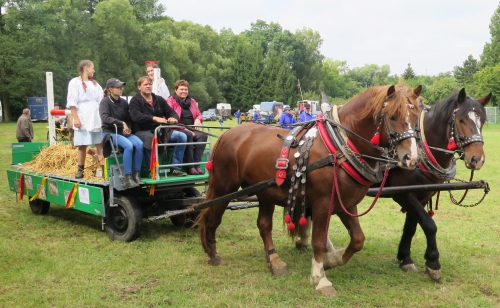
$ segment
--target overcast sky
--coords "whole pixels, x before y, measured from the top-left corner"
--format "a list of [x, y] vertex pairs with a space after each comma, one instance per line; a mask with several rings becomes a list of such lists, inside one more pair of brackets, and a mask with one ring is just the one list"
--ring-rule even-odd
[[175, 21], [188, 20], [204, 25], [209, 25], [218, 32], [223, 28], [231, 28], [235, 34], [250, 28], [251, 23], [259, 19], [269, 22], [278, 22], [283, 28], [294, 32], [305, 27], [310, 28], [320, 33], [323, 43], [320, 50], [323, 55], [332, 59], [346, 61], [350, 68], [362, 66], [366, 64], [389, 65], [391, 69], [391, 74], [402, 74], [409, 62], [417, 75], [437, 75], [443, 72], [452, 71], [455, 66], [461, 66], [470, 54], [478, 60], [485, 44], [491, 41], [489, 26], [491, 19], [500, 2], [492, 0], [422, 0], [416, 1], [398, 0], [350, 0], [255, 0], [251, 1], [235, 0], [185, 0], [181, 1], [159, 0], [166, 8], [166, 15], [173, 17]]

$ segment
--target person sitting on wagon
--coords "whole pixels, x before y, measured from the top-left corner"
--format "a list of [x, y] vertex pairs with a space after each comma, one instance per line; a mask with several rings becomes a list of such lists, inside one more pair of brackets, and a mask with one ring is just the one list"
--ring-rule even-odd
[[[178, 117], [176, 113], [167, 103], [163, 97], [155, 95], [152, 91], [152, 79], [148, 76], [140, 77], [137, 84], [139, 91], [130, 101], [129, 108], [129, 113], [134, 125], [134, 134], [141, 139], [144, 145], [144, 156], [149, 161], [151, 157], [151, 146], [154, 136], [154, 131], [159, 125], [166, 124], [174, 124], [178, 123]], [[181, 164], [182, 162], [186, 145], [175, 146], [172, 164]], [[168, 142], [186, 143], [187, 139], [185, 134], [174, 130], [172, 133]], [[174, 165], [171, 169], [170, 174], [176, 176], [186, 176], [185, 172], [181, 171], [180, 167]]]
[[101, 100], [99, 110], [102, 124], [103, 138], [108, 134], [112, 137], [112, 142], [123, 148], [123, 165], [125, 176], [125, 188], [129, 188], [136, 187], [141, 182], [140, 177], [140, 173], [143, 156], [143, 142], [131, 132], [132, 122], [129, 113], [129, 106], [127, 101], [120, 96], [123, 94], [123, 87], [126, 83], [116, 78], [112, 78], [107, 81], [104, 93], [105, 97]]
[[[178, 80], [175, 84], [175, 91], [173, 95], [168, 98], [167, 102], [171, 108], [175, 111], [182, 124], [187, 125], [201, 125], [203, 118], [195, 100], [189, 96], [189, 83], [184, 80]], [[197, 163], [201, 161], [206, 144], [196, 144], [186, 146], [186, 163]], [[185, 129], [180, 131], [186, 135], [188, 143], [195, 142], [207, 142], [207, 135], [199, 131], [199, 127], [194, 127], [193, 130]], [[188, 173], [192, 175], [204, 174], [199, 165], [191, 165], [189, 168]]]
[[291, 108], [287, 106], [287, 107], [284, 108], [284, 111], [280, 118], [279, 122], [279, 126], [280, 126], [286, 129], [291, 130], [292, 128], [291, 126], [287, 126], [287, 125], [296, 123], [297, 122], [293, 116], [292, 111], [291, 113]]
[[307, 103], [304, 103], [304, 108], [300, 113], [299, 123], [300, 122], [305, 122], [313, 120], [313, 118], [312, 114], [310, 110], [311, 107], [309, 103], [305, 102]]

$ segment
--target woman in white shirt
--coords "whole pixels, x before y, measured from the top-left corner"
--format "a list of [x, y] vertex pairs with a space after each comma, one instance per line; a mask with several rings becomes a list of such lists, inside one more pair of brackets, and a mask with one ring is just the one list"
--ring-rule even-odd
[[86, 155], [86, 150], [88, 145], [95, 145], [96, 147], [98, 158], [102, 168], [103, 159], [101, 141], [102, 143], [101, 122], [99, 111], [99, 103], [103, 97], [103, 88], [92, 78], [95, 72], [93, 63], [89, 60], [81, 60], [78, 66], [79, 76], [72, 79], [69, 83], [68, 88], [67, 105], [70, 109], [73, 117], [74, 139], [74, 146], [78, 147], [77, 159], [78, 167], [76, 178], [83, 178], [83, 173]]
[[[167, 100], [170, 95], [170, 94], [169, 90], [164, 79], [160, 77], [160, 80], [159, 93], [155, 93], [155, 94], [160, 96]], [[155, 61], [146, 61], [146, 71], [149, 77], [153, 80], [154, 80], [154, 69], [159, 67], [158, 66]]]

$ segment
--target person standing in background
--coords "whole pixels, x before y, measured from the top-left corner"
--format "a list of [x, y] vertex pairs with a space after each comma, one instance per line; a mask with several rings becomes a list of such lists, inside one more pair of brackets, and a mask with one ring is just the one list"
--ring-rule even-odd
[[[160, 80], [159, 93], [155, 93], [155, 94], [160, 96], [167, 100], [170, 95], [170, 94], [169, 90], [164, 79], [160, 77]], [[146, 61], [146, 71], [149, 77], [153, 80], [154, 80], [154, 69], [159, 67], [158, 66], [155, 61]]]
[[18, 118], [17, 122], [16, 133], [16, 137], [19, 143], [20, 142], [30, 142], [32, 141], [34, 136], [33, 127], [31, 120], [30, 113], [30, 109], [26, 108], [24, 109], [23, 110], [23, 114]]
[[78, 65], [79, 76], [74, 78], [70, 81], [68, 86], [67, 105], [71, 111], [73, 120], [74, 136], [74, 146], [78, 147], [77, 158], [78, 170], [75, 176], [78, 179], [83, 178], [83, 173], [85, 165], [86, 151], [88, 145], [95, 145], [100, 165], [103, 170], [103, 163], [101, 123], [101, 119], [99, 113], [99, 103], [103, 97], [103, 88], [92, 78], [95, 72], [93, 63], [89, 60], [82, 60]]
[[253, 115], [252, 122], [256, 122], [258, 120], [259, 116], [259, 115], [256, 109], [255, 108]]
[[235, 111], [235, 114], [234, 114], [236, 118], [236, 123], [238, 126], [241, 122], [240, 120], [241, 114], [240, 109], [238, 109], [236, 113]]
[[291, 108], [287, 106], [287, 107], [284, 108], [284, 111], [279, 121], [279, 126], [286, 129], [291, 130], [292, 128], [293, 127], [287, 125], [292, 124], [293, 124], [297, 122], [293, 116], [292, 111], [291, 113]]
[[313, 117], [311, 111], [310, 113], [310, 108], [311, 108], [310, 104], [306, 102], [305, 104], [304, 102], [304, 108], [300, 113], [300, 114], [299, 122], [304, 122], [313, 120]]

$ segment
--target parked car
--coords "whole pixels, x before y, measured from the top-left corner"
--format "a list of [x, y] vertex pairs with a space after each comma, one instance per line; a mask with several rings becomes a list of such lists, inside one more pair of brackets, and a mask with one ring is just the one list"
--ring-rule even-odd
[[210, 111], [203, 111], [202, 116], [204, 121], [214, 121], [216, 120], [216, 116], [215, 113], [214, 113]]
[[259, 122], [261, 122], [265, 124], [270, 124], [274, 123], [274, 117], [270, 116], [270, 112], [266, 111], [260, 111], [259, 116], [260, 114]]

